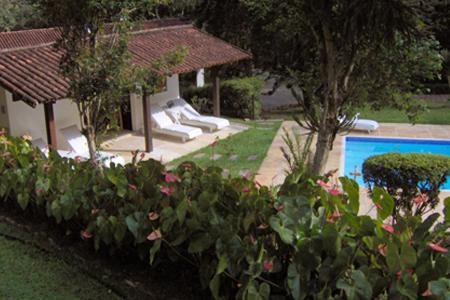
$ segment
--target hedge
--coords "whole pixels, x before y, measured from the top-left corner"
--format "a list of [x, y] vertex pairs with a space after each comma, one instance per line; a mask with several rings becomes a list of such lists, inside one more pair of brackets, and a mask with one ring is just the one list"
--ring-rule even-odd
[[202, 169], [189, 162], [181, 164], [176, 170], [168, 171], [157, 160], [142, 161], [136, 153], [131, 164], [101, 170], [89, 161], [60, 159], [54, 151], [47, 160], [25, 140], [0, 136], [0, 210], [15, 205], [32, 213], [46, 214], [50, 219], [97, 248], [106, 248], [112, 255], [121, 248], [121, 255], [136, 253], [153, 264], [175, 264], [181, 260], [189, 263], [199, 276], [207, 298], [222, 299], [350, 299], [399, 298], [412, 299], [431, 293], [438, 297], [448, 296], [450, 258], [446, 253], [449, 242], [447, 232], [450, 219], [450, 203], [447, 203], [445, 221], [438, 224], [438, 214], [433, 214], [422, 224], [418, 218], [406, 217], [394, 225], [383, 223], [392, 212], [393, 199], [380, 189], [373, 200], [379, 207], [377, 220], [358, 215], [359, 205], [358, 184], [346, 178], [341, 178], [342, 190], [326, 178], [310, 178], [301, 172], [290, 175], [278, 193], [247, 178], [222, 177], [222, 170], [215, 168]]
[[399, 213], [412, 213], [420, 215], [433, 208], [438, 204], [440, 190], [450, 174], [450, 157], [438, 155], [417, 153], [388, 153], [369, 157], [363, 164], [363, 176], [364, 180], [372, 189], [376, 186], [385, 188], [390, 194], [395, 196], [396, 200], [396, 211]]
[[[220, 85], [221, 101], [221, 113], [229, 117], [248, 118], [256, 119], [260, 117], [261, 113], [261, 105], [260, 101], [263, 85], [263, 81], [255, 77], [247, 77], [222, 81]], [[204, 113], [210, 114], [213, 112], [212, 107], [212, 86], [208, 84], [200, 88], [192, 86], [182, 91], [183, 98], [191, 103]]]

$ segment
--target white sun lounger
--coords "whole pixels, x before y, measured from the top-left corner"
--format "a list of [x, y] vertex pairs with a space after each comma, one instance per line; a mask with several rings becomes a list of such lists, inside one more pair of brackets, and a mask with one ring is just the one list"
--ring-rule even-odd
[[354, 125], [353, 129], [356, 130], [367, 130], [370, 134], [370, 132], [378, 130], [379, 126], [379, 123], [373, 120], [363, 119], [359, 119], [359, 113], [355, 115], [354, 120]]
[[204, 116], [200, 114], [189, 104], [183, 99], [179, 98], [168, 102], [169, 105], [172, 104], [167, 110], [171, 117], [177, 120], [181, 123], [187, 125], [207, 128], [210, 132], [223, 129], [224, 128], [230, 126], [230, 122], [227, 119], [209, 116]]
[[[46, 158], [50, 157], [49, 156], [49, 148], [42, 138], [37, 138], [39, 139], [32, 140], [31, 143], [34, 146], [39, 149]], [[57, 150], [58, 155], [64, 158], [69, 158], [74, 159], [78, 156], [76, 152], [71, 151]]]
[[[357, 113], [352, 120], [353, 125], [352, 130], [357, 130], [368, 131], [370, 134], [373, 130], [374, 131], [378, 130], [379, 126], [379, 123], [373, 120], [363, 119], [359, 119], [359, 113]], [[346, 119], [341, 117], [340, 122], [342, 122]]]
[[[61, 129], [61, 134], [62, 133], [73, 150], [77, 156], [84, 158], [89, 158], [89, 150], [87, 141], [85, 136], [82, 135], [80, 131], [76, 125], [73, 125], [66, 128]], [[117, 156], [106, 152], [98, 151], [97, 154], [97, 160], [101, 161], [108, 168], [112, 162], [117, 165], [125, 165], [125, 161], [121, 156]]]
[[183, 142], [190, 140], [202, 135], [202, 130], [198, 128], [174, 123], [172, 120], [160, 106], [155, 105], [151, 107], [152, 115], [152, 119], [154, 126], [153, 131], [160, 134], [181, 138]]

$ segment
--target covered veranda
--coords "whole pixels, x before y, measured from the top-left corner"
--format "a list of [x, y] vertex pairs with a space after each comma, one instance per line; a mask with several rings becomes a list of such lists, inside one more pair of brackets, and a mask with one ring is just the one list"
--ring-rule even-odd
[[[35, 130], [34, 138], [38, 137], [44, 139], [54, 149], [64, 148], [65, 144], [60, 133], [61, 128], [73, 122], [80, 128], [76, 109], [66, 103], [62, 109], [60, 103], [68, 102], [67, 95], [69, 82], [60, 75], [58, 67], [61, 55], [52, 48], [61, 33], [55, 28], [14, 32], [0, 35], [0, 86], [11, 94], [12, 102], [22, 102], [35, 109], [37, 123], [44, 125], [42, 130]], [[171, 73], [175, 75], [197, 71], [197, 86], [204, 85], [204, 69], [235, 62], [252, 57], [249, 53], [195, 28], [192, 24], [173, 19], [143, 22], [142, 27], [132, 32], [129, 49], [133, 57], [133, 63], [145, 67], [152, 68], [157, 60], [164, 54], [181, 46], [187, 49], [187, 55], [182, 63], [173, 68]], [[163, 93], [156, 95], [143, 94], [131, 100], [139, 104], [140, 112], [135, 112], [132, 117], [143, 121], [137, 122], [127, 131], [122, 132], [103, 143], [105, 150], [122, 154], [137, 150], [153, 153], [147, 156], [159, 159], [162, 153], [173, 153], [166, 155], [167, 159], [192, 151], [201, 146], [209, 144], [217, 137], [221, 138], [245, 129], [241, 126], [234, 125], [215, 134], [205, 134], [195, 140], [184, 144], [179, 141], [159, 136], [155, 139], [152, 131], [151, 106], [157, 101], [171, 100], [179, 96], [179, 86], [175, 94], [168, 83]], [[214, 115], [220, 116], [220, 79], [213, 75], [212, 80], [211, 102], [213, 101]], [[26, 127], [15, 131], [15, 135], [26, 134]], [[178, 148], [183, 149], [182, 151], [173, 150]], [[14, 115], [8, 118], [13, 121]], [[126, 144], [129, 149], [124, 149]]]

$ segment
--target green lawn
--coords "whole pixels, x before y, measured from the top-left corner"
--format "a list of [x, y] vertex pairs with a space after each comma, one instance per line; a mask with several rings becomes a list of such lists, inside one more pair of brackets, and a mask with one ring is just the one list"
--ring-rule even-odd
[[[98, 282], [81, 272], [74, 266], [69, 265], [57, 258], [46, 253], [31, 245], [26, 244], [16, 240], [10, 240], [0, 235], [0, 299], [19, 299], [23, 300], [32, 299], [44, 299], [53, 300], [62, 299], [66, 300], [71, 299], [121, 299]], [[10, 231], [2, 224], [0, 224], [0, 232]]]
[[[257, 172], [262, 162], [266, 156], [268, 150], [277, 132], [281, 125], [281, 121], [277, 120], [269, 121], [250, 121], [242, 123], [250, 128], [245, 131], [219, 141], [215, 147], [206, 147], [190, 154], [182, 157], [170, 163], [171, 166], [176, 166], [185, 161], [193, 161], [203, 167], [213, 166], [218, 166], [224, 169], [229, 170], [231, 175], [238, 175], [240, 171], [249, 170], [253, 172]], [[220, 158], [215, 161], [211, 160], [214, 151], [214, 155], [220, 155]]]
[[[419, 116], [418, 120], [415, 122], [418, 124], [427, 124], [450, 125], [450, 101], [445, 102], [427, 102], [428, 110]], [[372, 119], [383, 123], [409, 123], [407, 115], [403, 112], [390, 107], [379, 110], [381, 111], [375, 111], [365, 108], [357, 109], [360, 114], [360, 118]], [[262, 116], [269, 119], [274, 118], [292, 119], [292, 116], [301, 114], [300, 108], [291, 108], [290, 110], [266, 113]]]

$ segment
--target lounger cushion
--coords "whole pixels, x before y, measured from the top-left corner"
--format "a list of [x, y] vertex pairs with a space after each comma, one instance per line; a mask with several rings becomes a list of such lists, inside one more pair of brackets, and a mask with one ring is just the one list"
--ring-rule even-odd
[[379, 127], [379, 123], [375, 121], [366, 119], [357, 119], [354, 124], [354, 129], [361, 130], [368, 130], [373, 131], [378, 129]]
[[166, 113], [163, 109], [156, 105], [151, 107], [152, 115], [152, 119], [154, 122], [157, 128], [166, 128], [174, 124], [174, 123]]
[[192, 139], [201, 135], [202, 135], [202, 130], [194, 127], [177, 124], [173, 124], [164, 128], [162, 128], [162, 132], [173, 133], [178, 136], [184, 137], [188, 139]]

